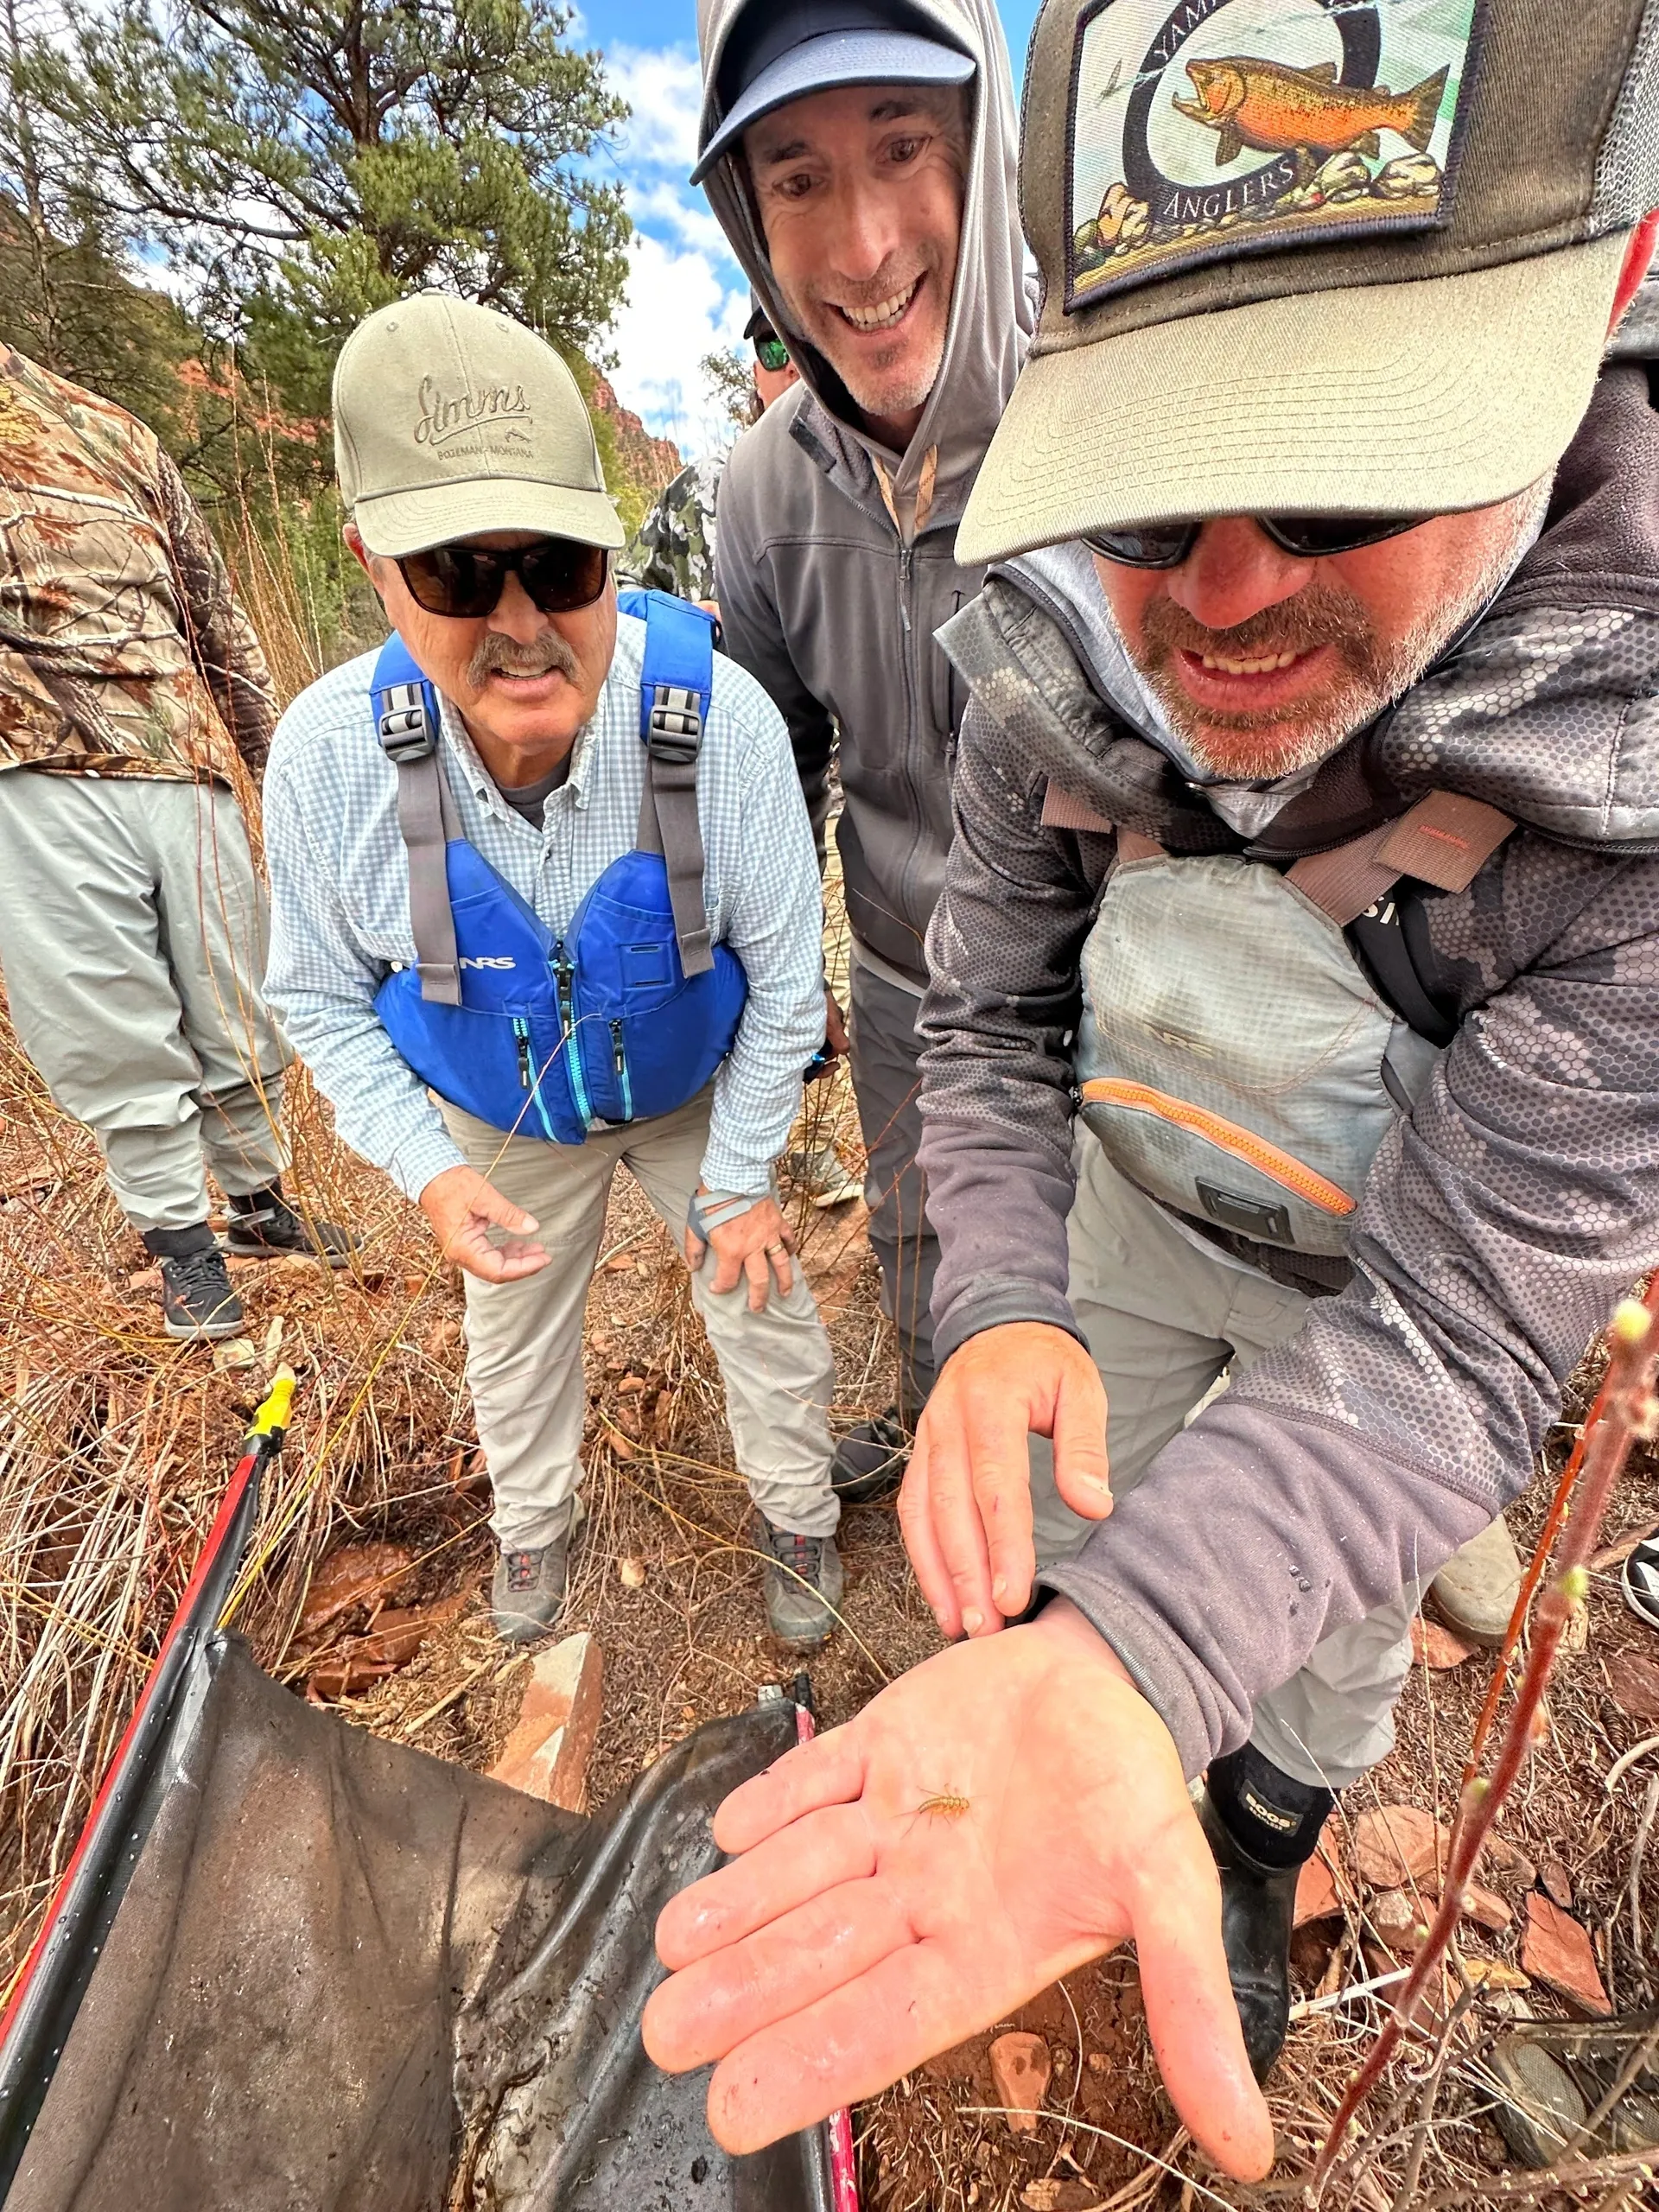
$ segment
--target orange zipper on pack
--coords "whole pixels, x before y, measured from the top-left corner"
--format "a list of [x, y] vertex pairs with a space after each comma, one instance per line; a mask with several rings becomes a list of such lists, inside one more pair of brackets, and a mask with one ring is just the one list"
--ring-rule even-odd
[[1083, 1085], [1084, 1099], [1147, 1113], [1192, 1132], [1251, 1166], [1320, 1211], [1343, 1217], [1355, 1211], [1357, 1201], [1335, 1184], [1255, 1134], [1217, 1115], [1141, 1084], [1117, 1078], [1095, 1078]]

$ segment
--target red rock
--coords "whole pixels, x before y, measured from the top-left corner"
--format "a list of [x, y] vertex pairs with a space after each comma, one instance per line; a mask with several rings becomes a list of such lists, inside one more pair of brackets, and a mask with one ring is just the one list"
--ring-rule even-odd
[[1427, 1940], [1432, 1908], [1424, 1901], [1410, 1897], [1402, 1889], [1384, 1891], [1372, 1898], [1366, 1915], [1376, 1933], [1394, 1955], [1402, 1960], [1414, 1955]]
[[989, 2057], [996, 2101], [1003, 2108], [1009, 2131], [1018, 2133], [1034, 2133], [1052, 2068], [1048, 2046], [1041, 2037], [1030, 2032], [1011, 2031], [997, 2037], [989, 2045]]
[[1613, 1654], [1605, 1662], [1610, 1690], [1613, 1700], [1628, 1717], [1642, 1722], [1659, 1720], [1659, 1665], [1630, 1650]]
[[1404, 1803], [1366, 1810], [1355, 1821], [1349, 1858], [1356, 1873], [1373, 1888], [1385, 1890], [1416, 1886], [1438, 1889], [1449, 1845], [1449, 1832], [1423, 1809]]
[[1570, 1910], [1573, 1899], [1572, 1878], [1567, 1869], [1557, 1860], [1550, 1859], [1543, 1862], [1540, 1873], [1542, 1887], [1551, 1901], [1563, 1910]]
[[569, 1811], [585, 1810], [587, 1771], [602, 1711], [602, 1658], [600, 1646], [589, 1634], [583, 1632], [565, 1638], [537, 1656], [517, 1724], [491, 1772], [492, 1778]]
[[1547, 1984], [1585, 2015], [1605, 2017], [1611, 2011], [1587, 1931], [1548, 1897], [1535, 1891], [1527, 1899], [1528, 1922], [1522, 1950], [1522, 1967], [1530, 1977]]
[[1333, 1875], [1321, 1852], [1317, 1853], [1300, 1868], [1296, 1891], [1294, 1923], [1295, 1928], [1338, 1915], [1343, 1909]]
[[1495, 1832], [1488, 1834], [1483, 1845], [1480, 1864], [1506, 1880], [1512, 1880], [1523, 1890], [1537, 1886], [1539, 1874], [1536, 1866], [1523, 1852], [1501, 1834]]
[[1432, 1671], [1446, 1671], [1456, 1668], [1473, 1655], [1477, 1647], [1466, 1643], [1442, 1624], [1414, 1615], [1409, 1625], [1414, 1662], [1426, 1663]]
[[408, 1593], [414, 1577], [415, 1554], [404, 1546], [389, 1542], [367, 1542], [340, 1547], [328, 1554], [314, 1574], [299, 1618], [298, 1632], [302, 1638], [313, 1638], [327, 1624], [355, 1607], [381, 1607]]
[[1514, 1918], [1512, 1909], [1502, 1897], [1471, 1880], [1465, 1885], [1462, 1910], [1465, 1916], [1493, 1932], [1502, 1932], [1510, 1927]]

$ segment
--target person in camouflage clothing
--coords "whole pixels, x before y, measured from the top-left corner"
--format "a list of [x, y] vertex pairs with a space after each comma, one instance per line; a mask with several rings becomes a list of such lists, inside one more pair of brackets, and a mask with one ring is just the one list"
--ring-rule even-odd
[[0, 963], [16, 1034], [60, 1109], [92, 1128], [116, 1197], [162, 1268], [164, 1325], [171, 1337], [228, 1337], [244, 1319], [208, 1217], [207, 1166], [231, 1201], [230, 1251], [259, 1258], [298, 1250], [343, 1260], [352, 1240], [327, 1224], [302, 1223], [282, 1197], [278, 1118], [287, 1048], [259, 997], [266, 912], [236, 790], [264, 766], [276, 705], [262, 653], [200, 514], [151, 432], [118, 408], [54, 376], [14, 351], [0, 350]]
[[[662, 491], [621, 559], [620, 571], [643, 588], [661, 590], [715, 609], [715, 506], [726, 455], [687, 463]], [[755, 301], [744, 334], [753, 348], [753, 395], [746, 427], [750, 427], [799, 377], [760, 302]]]

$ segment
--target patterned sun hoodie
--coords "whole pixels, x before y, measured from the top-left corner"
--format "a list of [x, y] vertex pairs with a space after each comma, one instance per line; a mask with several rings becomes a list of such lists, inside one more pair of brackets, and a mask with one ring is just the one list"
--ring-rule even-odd
[[1617, 1300], [1659, 1256], [1659, 424], [1643, 367], [1610, 367], [1558, 475], [1544, 531], [1479, 624], [1391, 709], [1331, 757], [1251, 842], [1196, 790], [1135, 696], [1089, 561], [1075, 548], [1000, 569], [945, 639], [972, 691], [956, 763], [954, 844], [930, 938], [922, 1158], [943, 1255], [934, 1304], [939, 1356], [999, 1322], [1042, 1320], [1077, 1332], [1065, 1292], [1080, 951], [1116, 840], [1042, 823], [1050, 779], [1096, 816], [1180, 852], [1235, 852], [1282, 862], [1351, 840], [1438, 789], [1486, 801], [1518, 823], [1464, 892], [1425, 896], [1420, 970], [1457, 1034], [1408, 1116], [1399, 1116], [1370, 1166], [1339, 1272], [1292, 1342], [1263, 1357], [1169, 1445], [1076, 1558], [1043, 1571], [1106, 1635], [1170, 1725], [1190, 1774], [1246, 1738], [1253, 1698], [1289, 1678], [1318, 1641], [1431, 1573], [1526, 1485], [1566, 1378]]
[[259, 644], [232, 594], [224, 563], [176, 468], [150, 431], [129, 414], [0, 346], [0, 771], [23, 766], [66, 773], [181, 780], [214, 779], [235, 787], [238, 755], [257, 779], [276, 723], [276, 702]]
[[620, 578], [645, 589], [655, 589], [692, 601], [712, 601], [715, 594], [715, 571], [717, 499], [726, 455], [722, 454], [686, 464], [662, 490], [617, 563]]

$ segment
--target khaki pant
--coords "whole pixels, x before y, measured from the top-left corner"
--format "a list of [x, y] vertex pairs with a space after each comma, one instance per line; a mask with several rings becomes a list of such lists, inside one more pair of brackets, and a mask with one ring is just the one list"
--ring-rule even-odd
[[[537, 1220], [549, 1264], [531, 1275], [502, 1285], [466, 1277], [467, 1377], [494, 1494], [493, 1528], [502, 1545], [537, 1549], [563, 1531], [582, 1473], [579, 1458], [586, 1400], [581, 1351], [583, 1318], [616, 1166], [625, 1163], [679, 1245], [706, 1143], [712, 1093], [708, 1090], [677, 1113], [589, 1135], [582, 1146], [565, 1147], [505, 1134], [445, 1103], [444, 1121], [469, 1164]], [[759, 1509], [778, 1528], [817, 1537], [833, 1532], [840, 1506], [828, 1483], [832, 1446], [826, 1421], [834, 1386], [833, 1353], [799, 1265], [786, 1298], [772, 1285], [766, 1309], [749, 1311], [746, 1282], [717, 1297], [709, 1287], [716, 1262], [710, 1249], [692, 1280], [692, 1294], [721, 1371], [737, 1465]]]
[[231, 792], [213, 784], [61, 775], [21, 768], [0, 774], [0, 962], [17, 1037], [60, 1109], [89, 1126], [103, 1151], [113, 1193], [137, 1229], [178, 1230], [203, 1222], [210, 1211], [204, 1164], [228, 1196], [252, 1193], [276, 1179], [285, 1162], [277, 1128], [287, 1047], [261, 999], [267, 912], [241, 814]]
[[[1126, 1495], [1224, 1375], [1242, 1375], [1262, 1354], [1296, 1335], [1311, 1300], [1188, 1240], [1166, 1213], [1114, 1169], [1098, 1140], [1080, 1127], [1076, 1147], [1077, 1195], [1068, 1224], [1071, 1302], [1108, 1391], [1107, 1442], [1114, 1493]], [[1392, 1710], [1410, 1665], [1409, 1624], [1420, 1589], [1414, 1583], [1396, 1601], [1323, 1639], [1296, 1677], [1255, 1704], [1251, 1741], [1281, 1770], [1306, 1783], [1343, 1788], [1389, 1753], [1394, 1744]], [[1051, 1446], [1032, 1439], [1033, 1496], [1038, 1560], [1043, 1564], [1077, 1550], [1091, 1526], [1070, 1511], [1054, 1489]]]

